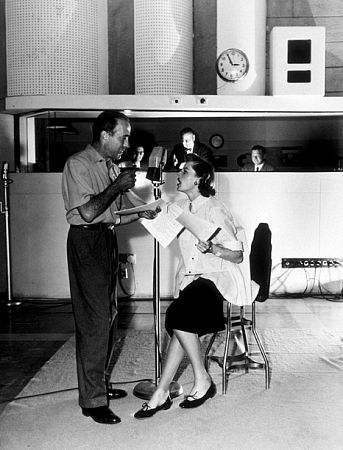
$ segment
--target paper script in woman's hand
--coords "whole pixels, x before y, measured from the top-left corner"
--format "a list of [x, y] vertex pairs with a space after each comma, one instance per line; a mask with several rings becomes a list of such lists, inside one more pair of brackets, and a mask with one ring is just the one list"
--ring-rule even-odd
[[195, 215], [185, 211], [176, 204], [165, 204], [160, 205], [162, 210], [154, 220], [149, 220], [143, 219], [141, 223], [155, 238], [165, 248], [174, 240], [183, 228], [186, 228], [200, 240], [205, 241], [209, 240], [215, 236], [221, 228], [216, 225], [200, 218]]
[[184, 211], [181, 208], [174, 204], [171, 205], [164, 202], [159, 205], [161, 207], [161, 211], [154, 220], [141, 219], [141, 223], [153, 236], [161, 245], [165, 248], [171, 243], [184, 227], [175, 219]]
[[220, 230], [220, 227], [213, 223], [207, 221], [198, 217], [198, 216], [187, 211], [183, 211], [176, 219], [181, 225], [187, 229], [196, 237], [200, 240], [205, 242], [212, 239]]
[[118, 215], [127, 215], [144, 211], [149, 210], [156, 210], [157, 207], [160, 206], [165, 203], [162, 199], [159, 199], [155, 201], [150, 203], [127, 209], [116, 211], [117, 216]]

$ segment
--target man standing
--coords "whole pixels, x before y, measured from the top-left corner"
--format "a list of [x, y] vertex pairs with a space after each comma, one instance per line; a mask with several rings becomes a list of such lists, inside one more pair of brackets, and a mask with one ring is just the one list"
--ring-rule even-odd
[[242, 171], [253, 171], [258, 172], [262, 171], [266, 172], [275, 171], [274, 167], [270, 164], [266, 162], [265, 158], [266, 150], [262, 145], [254, 145], [251, 150], [251, 158], [252, 162], [247, 164], [242, 167]]
[[118, 257], [115, 227], [121, 224], [129, 223], [141, 217], [150, 218], [156, 217], [157, 211], [147, 211], [122, 217], [115, 214], [120, 208], [121, 196], [126, 197], [125, 192], [135, 185], [135, 170], [120, 173], [114, 162], [120, 158], [128, 143], [131, 128], [129, 120], [124, 114], [116, 111], [105, 111], [94, 120], [92, 144], [87, 146], [84, 150], [71, 156], [66, 162], [62, 177], [62, 190], [67, 220], [70, 225], [67, 242], [67, 250], [69, 278], [76, 333], [76, 352], [79, 398], [79, 403], [83, 414], [100, 423], [115, 424], [122, 420], [109, 409], [109, 400], [121, 398], [127, 395], [125, 391], [110, 388], [106, 374], [106, 369], [111, 348], [110, 335], [116, 306], [114, 297]]
[[199, 141], [194, 131], [190, 128], [185, 128], [180, 131], [181, 143], [175, 145], [166, 163], [165, 170], [179, 169], [183, 166], [187, 159], [187, 154], [195, 153], [200, 157], [214, 165], [214, 158], [212, 150], [204, 144]]

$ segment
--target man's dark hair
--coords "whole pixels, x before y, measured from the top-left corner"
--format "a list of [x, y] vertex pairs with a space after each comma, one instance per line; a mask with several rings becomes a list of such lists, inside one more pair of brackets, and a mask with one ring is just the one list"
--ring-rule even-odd
[[106, 131], [107, 133], [111, 134], [118, 124], [118, 120], [124, 120], [129, 122], [129, 118], [124, 114], [118, 111], [114, 110], [108, 110], [103, 112], [94, 120], [92, 128], [93, 138], [93, 142], [100, 142], [100, 135], [102, 131]]
[[258, 150], [264, 155], [266, 154], [266, 150], [264, 146], [260, 145], [254, 145], [251, 149], [251, 153], [254, 150]]
[[191, 133], [195, 135], [196, 135], [196, 134], [192, 128], [188, 127], [184, 128], [180, 131], [180, 135], [181, 139], [185, 134]]

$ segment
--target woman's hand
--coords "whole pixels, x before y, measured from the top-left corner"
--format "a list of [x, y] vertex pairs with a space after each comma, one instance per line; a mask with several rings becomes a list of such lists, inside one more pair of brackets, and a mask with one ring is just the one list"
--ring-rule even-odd
[[152, 220], [156, 218], [158, 214], [161, 210], [161, 209], [162, 208], [158, 207], [154, 210], [148, 210], [142, 211], [138, 213], [138, 218], [144, 218], [150, 220]]
[[225, 248], [218, 244], [214, 244], [210, 241], [205, 242], [199, 240], [197, 244], [198, 250], [203, 253], [210, 253], [225, 260], [238, 264], [243, 261], [243, 251], [235, 251]]
[[209, 252], [212, 246], [211, 241], [201, 241], [199, 240], [197, 244], [197, 247], [200, 252], [205, 253]]

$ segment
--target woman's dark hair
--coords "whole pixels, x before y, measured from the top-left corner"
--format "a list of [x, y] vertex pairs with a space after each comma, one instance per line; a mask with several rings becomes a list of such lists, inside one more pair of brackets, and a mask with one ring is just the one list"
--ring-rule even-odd
[[129, 118], [124, 114], [118, 111], [112, 110], [108, 110], [103, 112], [94, 120], [92, 128], [93, 136], [93, 142], [100, 142], [100, 135], [102, 131], [105, 131], [111, 135], [118, 124], [118, 120], [124, 120], [129, 122]]
[[212, 165], [208, 162], [195, 154], [189, 154], [186, 161], [191, 163], [192, 167], [196, 174], [200, 179], [198, 188], [202, 196], [206, 197], [215, 196], [215, 190], [213, 186], [214, 184], [214, 169]]

